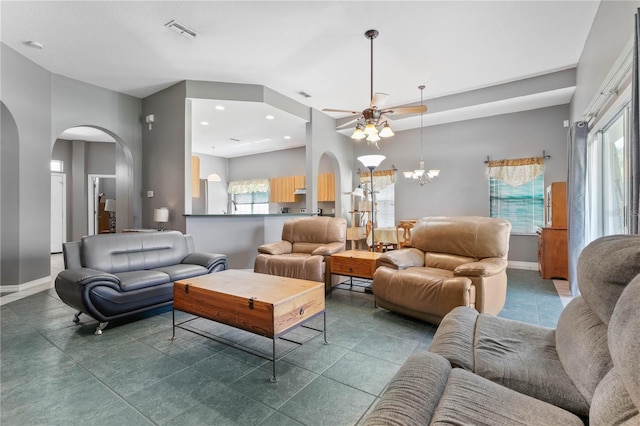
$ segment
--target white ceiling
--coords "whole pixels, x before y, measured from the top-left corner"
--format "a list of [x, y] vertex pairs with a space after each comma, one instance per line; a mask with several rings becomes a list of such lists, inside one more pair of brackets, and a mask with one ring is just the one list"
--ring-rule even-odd
[[[1, 1], [1, 41], [51, 72], [141, 98], [145, 97], [182, 80], [205, 80], [263, 85], [313, 108], [365, 109], [370, 100], [369, 41], [362, 34], [373, 27], [381, 33], [374, 41], [374, 91], [390, 93], [389, 106], [417, 103], [419, 99], [418, 85], [426, 84], [425, 99], [461, 93], [573, 67], [577, 64], [600, 1], [279, 1], [43, 1]], [[242, 122], [245, 128], [261, 129], [254, 139], [276, 138], [276, 134], [263, 132], [259, 116], [265, 112], [259, 109], [255, 117], [244, 114]], [[190, 41], [163, 26], [173, 19], [199, 33]], [[536, 105], [550, 105], [558, 101], [558, 93], [550, 93], [548, 102], [543, 94], [534, 94], [535, 100], [519, 99]], [[202, 149], [215, 145], [225, 135], [206, 136]], [[524, 108], [516, 98], [495, 109]], [[28, 39], [42, 43], [45, 49], [35, 49], [24, 44]], [[404, 124], [397, 123], [396, 129], [415, 127], [415, 117]], [[310, 99], [299, 96], [299, 90], [311, 94]], [[566, 103], [572, 94], [565, 94], [561, 101]]]

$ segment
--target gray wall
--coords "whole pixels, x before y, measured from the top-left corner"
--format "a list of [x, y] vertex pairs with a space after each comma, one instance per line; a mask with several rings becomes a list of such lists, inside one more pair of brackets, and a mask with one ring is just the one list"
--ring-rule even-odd
[[18, 132], [3, 136], [1, 143], [3, 156], [6, 155], [16, 163], [11, 167], [2, 169], [2, 223], [3, 227], [1, 236], [3, 261], [0, 280], [2, 285], [15, 285], [48, 276], [50, 268], [50, 221], [48, 217], [50, 209], [50, 177], [51, 83], [49, 71], [36, 65], [2, 43], [1, 79], [2, 101], [14, 118]]
[[[142, 222], [144, 228], [152, 228], [156, 226], [153, 222], [153, 212], [155, 208], [165, 207], [169, 208], [169, 222], [165, 224], [165, 228], [186, 232], [185, 215], [185, 162], [189, 160], [189, 171], [191, 154], [185, 155], [185, 112], [186, 82], [181, 82], [146, 98], [142, 102], [142, 118], [153, 113], [155, 121], [150, 130], [147, 126], [143, 126], [142, 133], [143, 149], [145, 156], [142, 166], [142, 182], [143, 188], [142, 211], [143, 215]], [[154, 190], [154, 198], [147, 198], [145, 193], [150, 190]]]
[[595, 18], [577, 67], [577, 86], [570, 105], [572, 123], [583, 120], [585, 111], [594, 96], [597, 92], [614, 63], [633, 34], [634, 22], [634, 15], [640, 6], [640, 1], [601, 1]]
[[[50, 163], [53, 144], [60, 133], [71, 126], [88, 125], [106, 129], [117, 138], [122, 149], [117, 153], [118, 197], [118, 213], [125, 223], [134, 223], [139, 213], [139, 195], [135, 201], [132, 195], [140, 185], [135, 173], [139, 173], [141, 161], [140, 100], [53, 74], [30, 61], [5, 45], [1, 44], [1, 68], [2, 102], [9, 112], [3, 110], [2, 159], [1, 221], [2, 267], [0, 274], [1, 285], [17, 285], [48, 277], [50, 273], [50, 220], [41, 217], [50, 211]], [[13, 116], [18, 132], [4, 131], [5, 116]], [[5, 168], [5, 156], [14, 164]]]
[[[398, 169], [396, 185], [396, 220], [443, 215], [472, 215], [489, 216], [489, 191], [485, 160], [488, 155], [493, 159], [502, 159], [541, 156], [543, 150], [553, 157], [545, 161], [545, 185], [555, 181], [565, 181], [567, 172], [566, 142], [567, 129], [563, 127], [563, 120], [567, 120], [569, 115], [568, 104], [547, 108], [428, 127], [424, 128], [424, 156], [426, 169], [442, 169], [438, 180], [421, 187], [404, 179], [401, 172], [417, 168], [420, 156], [420, 129], [397, 132], [395, 136], [380, 143], [380, 150], [358, 144], [355, 156], [378, 153], [387, 156], [379, 168], [386, 169], [394, 166]], [[511, 236], [509, 261], [537, 262], [537, 236]]]

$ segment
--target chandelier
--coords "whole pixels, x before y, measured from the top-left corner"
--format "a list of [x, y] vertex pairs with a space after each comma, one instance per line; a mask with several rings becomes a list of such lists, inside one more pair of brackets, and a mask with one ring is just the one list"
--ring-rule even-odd
[[[425, 170], [423, 156], [424, 146], [423, 139], [423, 112], [420, 113], [420, 131], [421, 153], [418, 169], [403, 172], [404, 177], [409, 181], [417, 183], [421, 186], [423, 186], [427, 183], [434, 181], [439, 176], [440, 170], [437, 169]], [[420, 105], [423, 106], [423, 91], [426, 86], [422, 85], [418, 87], [420, 89], [421, 97]]]

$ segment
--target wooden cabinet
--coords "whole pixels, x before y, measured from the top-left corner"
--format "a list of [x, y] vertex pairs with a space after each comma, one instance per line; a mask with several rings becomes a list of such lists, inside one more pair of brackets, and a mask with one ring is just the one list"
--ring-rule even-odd
[[317, 189], [318, 197], [318, 202], [330, 202], [335, 201], [335, 181], [333, 173], [324, 173], [318, 175]]
[[549, 186], [545, 192], [545, 227], [540, 230], [538, 249], [538, 258], [540, 273], [544, 279], [559, 278], [568, 279], [568, 256], [567, 233], [566, 206], [566, 182], [554, 182]]
[[304, 186], [305, 176], [287, 176], [283, 177], [270, 178], [270, 203], [285, 203], [302, 202], [302, 195], [294, 195], [294, 190], [297, 188], [303, 188]]
[[191, 189], [193, 198], [200, 198], [200, 160], [198, 156], [192, 156], [191, 163]]

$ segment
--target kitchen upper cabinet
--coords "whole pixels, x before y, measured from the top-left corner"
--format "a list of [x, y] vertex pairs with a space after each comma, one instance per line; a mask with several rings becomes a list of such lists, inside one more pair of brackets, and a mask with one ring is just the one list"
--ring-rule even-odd
[[270, 203], [285, 203], [302, 202], [302, 195], [294, 195], [295, 188], [304, 188], [305, 176], [286, 176], [283, 177], [270, 178]]
[[318, 188], [318, 202], [331, 202], [335, 201], [335, 181], [333, 173], [323, 173], [318, 175], [317, 190]]

